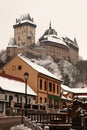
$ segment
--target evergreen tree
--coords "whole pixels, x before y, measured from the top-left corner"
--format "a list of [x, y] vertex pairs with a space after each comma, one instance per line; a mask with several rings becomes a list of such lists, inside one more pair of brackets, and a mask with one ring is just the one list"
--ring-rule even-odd
[[69, 86], [70, 82], [70, 80], [68, 74], [66, 74], [64, 78], [64, 83], [62, 84]]

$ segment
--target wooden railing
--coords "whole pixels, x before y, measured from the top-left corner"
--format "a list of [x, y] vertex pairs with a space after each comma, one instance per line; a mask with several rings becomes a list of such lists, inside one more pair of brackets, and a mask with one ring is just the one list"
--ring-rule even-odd
[[70, 119], [67, 113], [66, 115], [65, 113], [63, 114], [55, 113], [57, 114], [51, 113], [42, 113], [44, 114], [40, 113], [39, 114], [33, 113], [35, 114], [31, 113], [27, 115], [29, 116], [27, 117], [29, 117], [31, 121], [35, 121], [37, 123], [44, 123], [49, 124], [47, 123], [54, 124], [59, 124], [57, 123], [61, 124], [59, 123], [64, 124], [70, 123]]

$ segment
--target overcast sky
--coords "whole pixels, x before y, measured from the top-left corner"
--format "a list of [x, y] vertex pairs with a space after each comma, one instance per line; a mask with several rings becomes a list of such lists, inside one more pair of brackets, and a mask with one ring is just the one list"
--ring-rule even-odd
[[76, 37], [79, 47], [79, 55], [83, 57], [83, 59], [86, 59], [87, 61], [87, 47], [86, 49], [87, 43], [87, 0], [0, 0], [0, 49], [2, 49], [6, 47], [7, 46], [11, 36], [12, 38], [13, 36], [13, 31], [14, 33], [13, 26], [15, 24], [16, 18], [20, 18], [19, 17], [24, 14], [29, 13], [31, 17], [33, 17], [35, 22], [37, 26], [36, 31], [36, 40], [41, 37], [41, 36], [45, 31], [45, 30], [49, 28], [49, 22], [51, 21], [52, 26], [57, 32], [59, 36], [59, 37], [66, 36], [73, 40], [74, 38], [75, 37]]

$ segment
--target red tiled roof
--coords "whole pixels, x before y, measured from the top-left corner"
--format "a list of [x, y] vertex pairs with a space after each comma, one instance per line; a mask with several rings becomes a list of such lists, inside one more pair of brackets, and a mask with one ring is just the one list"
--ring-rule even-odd
[[18, 81], [23, 82], [25, 81], [21, 78], [12, 76], [4, 73], [0, 73], [0, 76], [5, 78], [12, 79]]

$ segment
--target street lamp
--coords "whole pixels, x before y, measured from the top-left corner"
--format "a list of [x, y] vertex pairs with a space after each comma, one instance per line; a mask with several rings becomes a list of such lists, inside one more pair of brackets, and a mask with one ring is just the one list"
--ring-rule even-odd
[[29, 75], [26, 71], [24, 74], [25, 84], [25, 118], [27, 115], [27, 82]]

